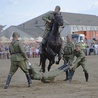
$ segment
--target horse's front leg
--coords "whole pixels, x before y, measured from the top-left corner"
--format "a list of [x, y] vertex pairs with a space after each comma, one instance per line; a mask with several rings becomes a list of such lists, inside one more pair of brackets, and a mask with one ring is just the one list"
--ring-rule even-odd
[[56, 61], [56, 64], [60, 64], [59, 63], [61, 59], [61, 55], [62, 57], [61, 53], [62, 52], [58, 53], [58, 61]]
[[50, 71], [52, 64], [53, 64], [51, 60], [49, 60], [48, 71]]
[[52, 64], [56, 63], [55, 62], [55, 57], [56, 55], [54, 51], [47, 45], [47, 52], [51, 57]]
[[46, 60], [47, 59], [43, 58], [45, 60], [42, 60], [42, 67], [41, 65], [42, 69], [42, 72], [45, 73], [45, 72]]

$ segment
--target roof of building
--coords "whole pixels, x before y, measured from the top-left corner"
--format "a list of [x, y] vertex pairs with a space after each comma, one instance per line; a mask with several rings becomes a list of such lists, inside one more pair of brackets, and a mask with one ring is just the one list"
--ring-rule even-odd
[[[4, 29], [3, 36], [4, 36], [8, 38], [11, 36], [13, 31], [17, 31], [21, 33], [22, 36], [31, 37], [35, 38], [41, 36], [43, 36], [44, 31], [44, 27], [45, 23], [42, 19], [42, 16], [48, 13], [48, 12], [46, 13], [41, 15], [37, 17], [23, 23], [17, 26], [12, 26], [8, 28], [5, 30]], [[81, 25], [94, 26], [98, 26], [98, 16], [94, 15], [83, 14], [75, 13], [61, 12], [62, 15], [66, 25], [68, 24], [71, 25]]]
[[64, 20], [67, 21], [68, 24], [73, 25], [81, 25], [94, 26], [98, 26], [98, 16], [94, 15], [85, 14], [73, 13], [62, 12], [61, 14], [62, 14]]
[[5, 30], [2, 32], [1, 31], [1, 36], [6, 36], [4, 37], [8, 38], [12, 37], [13, 32], [19, 32], [21, 37], [26, 37], [24, 36], [28, 37], [32, 37], [28, 34], [25, 34], [27, 33], [19, 29], [15, 26], [11, 26]]
[[[61, 12], [61, 13], [63, 17], [63, 19], [64, 19], [66, 24], [75, 25], [83, 25], [94, 26], [98, 26], [98, 16], [94, 15], [84, 14], [75, 13]], [[26, 28], [31, 28], [33, 26], [37, 25], [41, 26], [39, 25], [43, 26], [44, 25], [44, 21], [42, 20], [42, 16], [48, 13], [49, 12], [46, 13], [41, 15], [26, 22], [19, 25], [19, 27], [22, 27], [24, 24]]]

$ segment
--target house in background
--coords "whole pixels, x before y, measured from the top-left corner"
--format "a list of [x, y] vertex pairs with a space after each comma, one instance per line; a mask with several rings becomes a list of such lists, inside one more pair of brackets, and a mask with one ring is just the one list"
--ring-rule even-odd
[[86, 38], [87, 39], [91, 39], [95, 38], [98, 39], [98, 16], [93, 15], [81, 14], [71, 13], [67, 13], [63, 12], [62, 15], [64, 17], [65, 23], [66, 24], [64, 29], [62, 33], [64, 34], [62, 35], [66, 34], [65, 35], [69, 33], [71, 34], [75, 33], [76, 34], [84, 34]]
[[1, 33], [1, 36], [5, 36], [7, 38], [11, 38], [14, 31], [15, 32], [19, 32], [21, 37], [26, 37], [30, 38], [31, 36], [22, 30], [17, 28], [19, 27], [15, 26], [11, 26], [9, 27]]

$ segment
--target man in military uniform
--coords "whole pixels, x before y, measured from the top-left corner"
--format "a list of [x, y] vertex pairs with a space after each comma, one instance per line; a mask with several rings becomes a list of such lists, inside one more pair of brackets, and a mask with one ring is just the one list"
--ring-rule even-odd
[[73, 72], [72, 74], [71, 72], [70, 79], [72, 79], [74, 73], [76, 68], [80, 66], [81, 65], [83, 69], [86, 81], [87, 83], [89, 76], [86, 66], [86, 59], [85, 54], [81, 48], [79, 43], [78, 42], [75, 46], [75, 49], [73, 53], [76, 58], [76, 59], [72, 65], [71, 67], [70, 65], [70, 70], [74, 71]]
[[[71, 35], [67, 35], [66, 40], [67, 38], [67, 41], [63, 51], [63, 55], [64, 63], [65, 64], [69, 62], [70, 64], [71, 66], [74, 58], [73, 54], [74, 48], [74, 43], [71, 41], [72, 37]], [[63, 80], [66, 81], [69, 79], [68, 74], [68, 72], [71, 70], [67, 70], [66, 73], [66, 78]]]
[[27, 67], [26, 62], [28, 59], [25, 53], [25, 50], [23, 46], [19, 40], [18, 39], [20, 35], [18, 34], [20, 33], [14, 32], [12, 36], [13, 36], [13, 40], [9, 46], [9, 50], [11, 57], [10, 56], [11, 64], [10, 69], [7, 79], [6, 84], [4, 88], [7, 89], [10, 83], [12, 77], [17, 70], [19, 66], [26, 75], [28, 82], [28, 86], [29, 88], [32, 82], [29, 74], [28, 71]]
[[54, 19], [54, 15], [57, 13], [60, 14], [60, 6], [56, 6], [55, 9], [55, 11], [47, 13], [46, 15], [41, 18], [45, 21], [45, 29], [42, 42], [41, 41], [40, 49], [41, 47], [40, 52], [43, 52], [44, 50], [44, 49], [46, 42], [48, 36], [50, 31], [51, 31], [52, 27], [52, 23], [53, 25], [52, 20]]

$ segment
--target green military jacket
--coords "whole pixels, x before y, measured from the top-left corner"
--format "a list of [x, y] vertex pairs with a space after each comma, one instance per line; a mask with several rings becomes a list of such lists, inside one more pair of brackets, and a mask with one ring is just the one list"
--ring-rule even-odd
[[69, 41], [71, 42], [67, 42], [64, 48], [63, 52], [64, 54], [63, 53], [63, 58], [67, 58], [67, 57], [71, 58], [75, 58], [73, 56], [74, 46], [73, 42]]
[[10, 45], [9, 46], [9, 51], [11, 55], [10, 60], [13, 61], [22, 61], [27, 59], [27, 58], [24, 47], [23, 47], [22, 43], [18, 40], [16, 41], [12, 41]]
[[46, 20], [49, 19], [50, 20], [54, 19], [54, 12], [50, 11], [52, 12], [49, 12], [44, 16], [42, 18], [45, 22], [45, 31], [49, 31], [52, 25], [52, 23], [50, 23]]
[[75, 65], [79, 63], [80, 62], [84, 63], [82, 62], [86, 61], [85, 52], [84, 54], [83, 50], [78, 51], [74, 50], [73, 54], [75, 54], [73, 55], [77, 57], [74, 63]]

